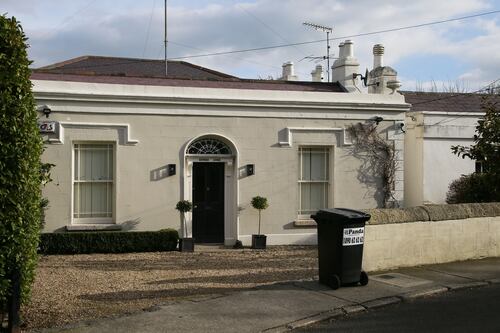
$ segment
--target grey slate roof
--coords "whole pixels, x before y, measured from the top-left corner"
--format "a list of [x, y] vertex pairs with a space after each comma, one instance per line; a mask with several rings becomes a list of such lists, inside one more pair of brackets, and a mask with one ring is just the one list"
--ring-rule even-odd
[[215, 88], [299, 91], [332, 92], [347, 92], [339, 83], [332, 83], [300, 81], [263, 80], [243, 79], [182, 61], [168, 61], [168, 77], [164, 77], [165, 65], [161, 60], [138, 59], [94, 56], [84, 56], [32, 70], [31, 80], [46, 80], [119, 84], [198, 87]]
[[481, 104], [484, 98], [490, 98], [500, 104], [500, 96], [494, 95], [471, 93], [451, 93], [429, 92], [420, 92], [400, 91], [405, 97], [405, 102], [412, 104], [410, 111], [425, 111], [448, 112], [483, 112], [481, 109]]
[[[112, 57], [96, 56], [83, 56], [36, 69], [35, 72], [46, 72], [62, 74], [112, 75], [119, 76], [149, 77], [164, 77], [165, 69], [165, 63], [161, 60], [143, 59]], [[168, 61], [168, 71], [169, 77], [176, 78], [199, 79], [221, 79], [236, 78], [236, 77], [206, 68], [182, 61]]]

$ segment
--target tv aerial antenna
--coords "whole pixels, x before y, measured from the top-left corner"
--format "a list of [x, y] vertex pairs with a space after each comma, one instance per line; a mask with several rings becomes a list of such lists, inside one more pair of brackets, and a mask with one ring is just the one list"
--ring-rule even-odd
[[168, 46], [167, 31], [167, 0], [164, 0], [164, 52], [165, 72], [165, 76], [166, 78], [168, 74], [168, 70], [167, 51]]
[[[326, 32], [327, 51], [327, 55], [322, 57], [315, 57], [315, 58], [326, 59], [327, 61], [327, 71], [326, 69], [327, 74], [328, 82], [330, 82], [330, 33], [332, 33], [333, 29], [334, 28], [318, 24], [307, 22], [303, 22], [303, 25], [306, 26], [310, 27], [316, 30]], [[314, 57], [305, 57], [308, 58], [312, 58]]]

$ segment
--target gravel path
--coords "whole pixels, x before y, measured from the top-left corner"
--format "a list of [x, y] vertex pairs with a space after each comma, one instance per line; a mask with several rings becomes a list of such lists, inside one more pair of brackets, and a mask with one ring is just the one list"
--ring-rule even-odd
[[304, 246], [277, 246], [262, 250], [242, 250], [205, 248], [194, 253], [166, 252], [121, 254], [65, 255], [43, 256], [40, 260], [34, 285], [31, 303], [22, 309], [22, 313], [25, 329], [55, 327], [79, 321], [132, 313], [170, 302], [238, 291], [276, 282], [310, 278], [317, 276], [317, 248]]

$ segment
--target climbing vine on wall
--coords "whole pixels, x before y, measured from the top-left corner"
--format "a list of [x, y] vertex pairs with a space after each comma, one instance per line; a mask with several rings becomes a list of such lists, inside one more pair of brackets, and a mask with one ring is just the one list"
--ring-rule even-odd
[[397, 166], [395, 151], [393, 144], [384, 140], [377, 131], [377, 125], [373, 123], [364, 124], [358, 123], [348, 127], [347, 130], [353, 142], [352, 150], [355, 156], [359, 157], [363, 162], [360, 172], [363, 181], [369, 183], [380, 184], [379, 178], [382, 184], [378, 186], [379, 197], [383, 207], [386, 208], [398, 206], [398, 202], [394, 197], [394, 188], [395, 174]]

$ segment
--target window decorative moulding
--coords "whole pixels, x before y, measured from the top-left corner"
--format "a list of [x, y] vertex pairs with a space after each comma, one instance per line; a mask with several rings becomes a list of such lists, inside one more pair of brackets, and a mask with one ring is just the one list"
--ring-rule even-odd
[[113, 128], [123, 133], [123, 145], [137, 145], [139, 142], [139, 140], [131, 139], [130, 134], [130, 124], [104, 123], [78, 122], [58, 122], [57, 134], [57, 138], [50, 138], [49, 141], [52, 144], [64, 144], [64, 132], [65, 128]]
[[325, 128], [317, 127], [319, 128], [309, 127], [287, 127], [282, 130], [278, 134], [280, 139], [278, 143], [281, 147], [288, 148], [292, 148], [293, 139], [292, 137], [294, 132], [338, 132], [340, 135], [340, 143], [343, 145], [352, 145], [352, 141], [345, 128]]

